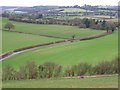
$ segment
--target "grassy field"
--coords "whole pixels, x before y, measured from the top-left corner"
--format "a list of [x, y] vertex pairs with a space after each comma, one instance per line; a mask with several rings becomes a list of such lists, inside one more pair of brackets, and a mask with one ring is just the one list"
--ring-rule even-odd
[[[41, 34], [55, 36], [66, 38], [70, 38], [74, 35], [76, 35], [76, 38], [81, 38], [91, 36], [105, 32], [100, 30], [86, 29], [82, 29], [78, 27], [59, 25], [43, 25], [37, 24], [39, 25], [35, 24], [29, 24], [25, 23], [13, 22], [13, 23], [15, 27], [14, 31], [18, 31], [31, 33], [36, 34]], [[8, 20], [4, 18], [3, 19], [3, 24], [4, 26], [5, 22], [8, 22]]]
[[102, 77], [92, 78], [76, 79], [60, 79], [62, 78], [58, 79], [47, 79], [33, 80], [29, 80], [13, 81], [4, 81], [3, 84], [3, 88], [118, 88], [118, 80], [117, 76], [113, 76], [111, 77]]
[[[14, 56], [3, 61], [2, 62], [3, 67], [9, 64], [10, 65], [17, 69], [19, 68], [19, 66], [24, 64], [28, 61], [34, 61], [38, 64], [41, 64], [48, 61], [57, 63], [66, 67], [66, 66], [73, 65], [77, 64], [81, 62], [86, 62], [94, 65], [102, 61], [115, 59], [118, 55], [118, 32], [114, 32], [113, 34], [107, 36], [92, 40], [85, 41], [71, 42], [66, 43], [52, 46], [48, 46], [33, 50], [22, 53]], [[3, 84], [3, 88], [117, 88], [118, 86], [118, 80], [117, 76], [114, 76], [110, 77], [101, 77], [95, 78], [75, 79], [65, 79], [61, 78], [33, 80], [29, 80], [11, 81], [4, 81]], [[95, 35], [105, 32], [103, 31], [88, 29], [81, 29], [77, 27], [58, 25], [42, 25], [30, 24], [15, 22], [12, 23], [15, 25], [15, 31], [27, 32], [35, 34], [42, 34], [56, 36], [62, 37], [71, 38], [71, 36], [75, 34], [77, 38], [81, 38]], [[38, 36], [32, 35], [22, 34], [11, 32], [7, 32], [3, 31], [3, 42], [3, 52], [11, 50], [18, 48], [22, 48], [23, 47], [42, 43], [54, 41], [58, 40], [59, 39], [55, 39]], [[8, 20], [4, 18], [3, 21], [3, 26], [7, 21], [8, 23]]]
[[109, 21], [107, 20], [111, 21], [118, 22], [118, 18], [112, 17], [112, 19], [110, 19], [110, 16], [106, 15], [90, 15], [84, 16], [81, 15], [77, 16], [48, 16], [48, 18], [52, 18], [64, 20], [69, 20], [77, 18], [81, 19], [85, 18], [94, 19], [104, 20], [102, 19]]
[[[85, 9], [75, 8], [61, 8], [65, 10], [61, 12], [86, 12], [86, 11]], [[92, 12], [93, 11], [88, 10], [87, 11]]]
[[3, 61], [3, 66], [10, 64], [11, 65], [16, 68], [30, 60], [32, 60], [39, 64], [43, 63], [47, 61], [55, 62], [57, 63], [65, 66], [77, 64], [81, 62], [87, 62], [91, 64], [95, 64], [101, 61], [106, 60], [111, 60], [117, 57], [118, 55], [118, 33], [116, 32], [111, 35], [106, 36], [101, 38], [95, 39], [94, 40], [82, 41], [70, 43], [63, 44], [47, 47], [43, 47], [39, 49], [37, 49], [30, 51], [19, 54], [8, 59]]
[[2, 52], [4, 52], [12, 50], [19, 48], [20, 48], [33, 45], [45, 43], [55, 41], [57, 41], [61, 39], [49, 38], [40, 36], [25, 34], [21, 34], [13, 32], [8, 32], [4, 31], [2, 32], [2, 36], [3, 40], [2, 38], [3, 42], [2, 40], [3, 47], [2, 48]]

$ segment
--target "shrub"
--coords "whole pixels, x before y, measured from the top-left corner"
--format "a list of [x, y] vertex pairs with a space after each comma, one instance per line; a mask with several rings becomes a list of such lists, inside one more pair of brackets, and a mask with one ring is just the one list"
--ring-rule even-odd
[[61, 76], [62, 66], [58, 65], [57, 65], [54, 70], [54, 72], [53, 77], [57, 77]]
[[101, 62], [93, 67], [93, 73], [96, 74], [108, 74], [113, 73], [112, 68], [112, 63], [108, 61], [105, 61]]
[[27, 74], [29, 79], [36, 79], [38, 74], [36, 73], [38, 73], [37, 70], [37, 65], [34, 63], [36, 62], [31, 61], [27, 62], [25, 69], [26, 67], [27, 70]]
[[91, 68], [92, 66], [90, 64], [84, 63], [80, 63], [79, 65], [76, 65], [69, 67], [68, 66], [65, 70], [65, 76], [77, 76], [75, 75], [80, 76], [87, 74], [85, 73], [90, 74]]
[[91, 67], [91, 65], [87, 63], [80, 63], [77, 67], [77, 76], [81, 76], [87, 74], [85, 73], [90, 73]]
[[65, 76], [67, 77], [71, 76], [71, 67], [67, 67], [65, 70]]
[[20, 67], [19, 71], [15, 73], [15, 79], [19, 80], [22, 79], [28, 79], [28, 75], [26, 66], [24, 65], [20, 66]]
[[62, 70], [62, 66], [59, 65], [52, 62], [47, 62], [42, 65], [39, 65], [38, 70], [39, 74], [39, 78], [47, 78], [56, 77], [60, 76], [60, 74]]
[[18, 71], [15, 71], [14, 68], [9, 65], [5, 66], [5, 68], [3, 68], [3, 74], [2, 72], [3, 76], [2, 79], [5, 80], [12, 80], [17, 79], [15, 80], [28, 79], [35, 79], [46, 78], [59, 77], [63, 74], [65, 75], [63, 76], [69, 77], [78, 76], [87, 75], [104, 74], [116, 74], [120, 73], [119, 71], [120, 67], [120, 65], [118, 68], [118, 64], [120, 63], [120, 58], [117, 58], [111, 61], [103, 61], [99, 63], [94, 66], [91, 65], [87, 63], [80, 63], [80, 64], [68, 67], [65, 67], [64, 71], [61, 65], [51, 62], [47, 62], [38, 66], [37, 68], [37, 65], [34, 63], [36, 62], [30, 61], [26, 63], [27, 64], [21, 66]]
[[120, 69], [119, 66], [120, 62], [120, 58], [117, 58], [111, 61], [112, 66], [111, 70], [113, 71], [113, 74], [118, 74]]
[[45, 77], [44, 72], [44, 66], [43, 65], [39, 65], [38, 68], [38, 78], [44, 78]]
[[9, 66], [11, 65], [6, 65], [8, 66], [5, 66], [5, 68], [3, 68], [2, 72], [3, 70], [2, 75], [2, 79], [5, 80], [11, 80], [15, 79], [15, 72], [16, 72], [13, 67]]

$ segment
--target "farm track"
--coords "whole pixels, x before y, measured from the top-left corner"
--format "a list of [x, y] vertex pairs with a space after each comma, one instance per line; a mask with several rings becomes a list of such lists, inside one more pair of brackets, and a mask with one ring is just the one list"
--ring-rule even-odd
[[[46, 46], [50, 46], [58, 44], [66, 43], [67, 42], [80, 41], [89, 40], [99, 38], [113, 33], [104, 33], [102, 34], [101, 34], [89, 37], [77, 39], [66, 39], [54, 42], [47, 43], [35, 45], [34, 46], [30, 46], [17, 49], [7, 52], [1, 55], [0, 56], [0, 61], [2, 61], [15, 55], [23, 52], [31, 50], [42, 47]], [[24, 32], [22, 32], [12, 31], [13, 32], [22, 33]], [[23, 33], [25, 34], [30, 34], [32, 33]], [[54, 36], [53, 35], [53, 37], [54, 37]]]

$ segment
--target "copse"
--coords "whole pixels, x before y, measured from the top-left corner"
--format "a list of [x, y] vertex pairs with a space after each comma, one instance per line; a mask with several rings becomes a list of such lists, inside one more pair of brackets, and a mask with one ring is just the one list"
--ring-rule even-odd
[[4, 28], [8, 29], [10, 31], [12, 29], [14, 29], [14, 25], [10, 22], [9, 22], [5, 24]]

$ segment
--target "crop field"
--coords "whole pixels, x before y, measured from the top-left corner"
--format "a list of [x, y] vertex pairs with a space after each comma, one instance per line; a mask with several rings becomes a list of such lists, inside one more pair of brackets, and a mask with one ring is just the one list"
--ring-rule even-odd
[[61, 44], [53, 46], [47, 47], [43, 47], [39, 49], [37, 49], [30, 51], [19, 54], [12, 57], [8, 59], [3, 61], [3, 64], [4, 66], [9, 64], [16, 68], [17, 68], [21, 65], [30, 60], [35, 61], [35, 62], [40, 64], [46, 62], [46, 61], [55, 62], [60, 64], [66, 66], [77, 64], [81, 62], [87, 62], [91, 64], [95, 64], [101, 61], [107, 60], [111, 60], [116, 58], [118, 55], [118, 33], [116, 32], [111, 35], [110, 35], [100, 38], [92, 40], [84, 41], [73, 42], [71, 43]]
[[62, 78], [54, 79], [48, 79], [32, 80], [28, 80], [12, 81], [4, 81], [3, 84], [3, 88], [117, 88], [118, 86], [118, 81], [117, 76], [114, 76], [110, 77], [102, 77], [92, 78], [76, 79], [60, 79]]
[[[60, 25], [43, 25], [37, 24], [39, 25], [35, 24], [29, 24], [25, 23], [13, 22], [13, 23], [15, 27], [14, 31], [19, 31], [28, 33], [37, 34], [41, 34], [46, 35], [55, 36], [63, 38], [72, 38], [73, 34], [74, 36], [75, 34], [76, 38], [80, 38], [87, 37], [95, 35], [102, 33], [104, 33], [104, 31], [98, 30], [89, 29], [85, 29], [77, 27]], [[6, 22], [8, 21], [5, 19], [3, 19], [3, 26], [5, 23]]]

